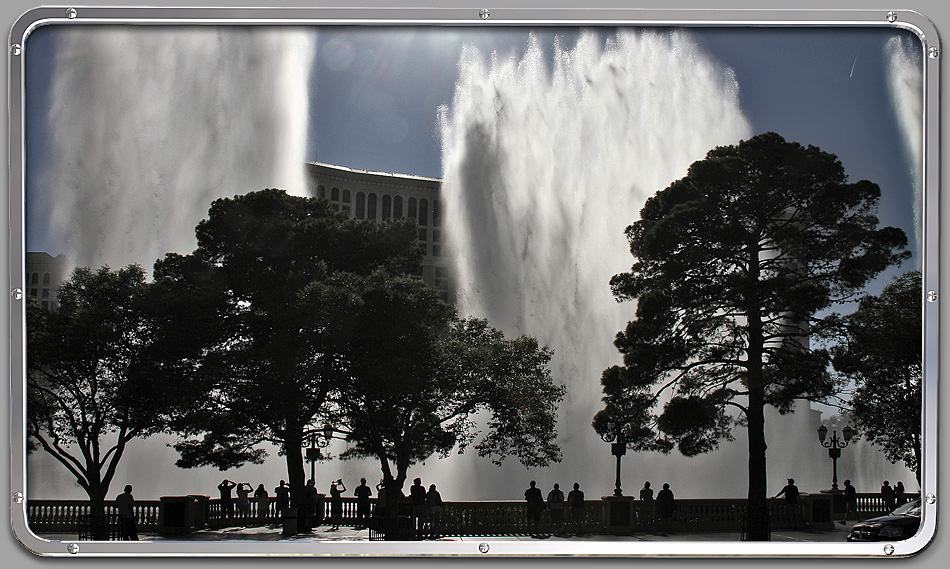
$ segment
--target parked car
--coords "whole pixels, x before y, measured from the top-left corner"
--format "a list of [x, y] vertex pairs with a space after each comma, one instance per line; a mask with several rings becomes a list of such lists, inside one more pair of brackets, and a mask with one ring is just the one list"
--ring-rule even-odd
[[907, 539], [916, 534], [920, 525], [921, 501], [917, 498], [897, 508], [887, 515], [865, 520], [854, 525], [851, 532], [847, 537], [848, 541], [897, 541]]

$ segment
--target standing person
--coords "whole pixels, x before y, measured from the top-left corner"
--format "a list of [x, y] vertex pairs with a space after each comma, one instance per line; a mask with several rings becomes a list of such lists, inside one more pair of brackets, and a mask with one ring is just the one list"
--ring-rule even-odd
[[894, 490], [889, 484], [890, 481], [884, 480], [881, 489], [881, 495], [883, 499], [885, 510], [889, 513], [895, 509], [895, 502], [896, 498]]
[[367, 486], [365, 477], [360, 480], [360, 485], [355, 489], [354, 493], [357, 499], [357, 525], [356, 529], [361, 529], [367, 526], [370, 515], [370, 498], [372, 494], [371, 489]]
[[290, 488], [284, 480], [280, 480], [279, 486], [275, 488], [275, 501], [276, 515], [282, 517], [284, 509], [289, 506]]
[[410, 497], [412, 508], [412, 526], [418, 538], [420, 536], [427, 516], [427, 507], [426, 500], [427, 494], [425, 489], [421, 483], [421, 478], [416, 477], [413, 482], [410, 488]]
[[840, 524], [846, 524], [848, 518], [848, 514], [853, 513], [857, 519], [856, 509], [857, 511], [857, 506], [856, 489], [851, 484], [850, 478], [844, 481], [844, 494], [846, 509], [844, 519], [839, 521]]
[[385, 482], [382, 478], [376, 486], [377, 492], [377, 500], [374, 515], [378, 517], [386, 517], [387, 500]]
[[564, 494], [559, 488], [559, 484], [555, 483], [552, 490], [548, 493], [547, 500], [551, 515], [551, 520], [554, 525], [555, 532], [559, 532], [562, 525], [564, 509]]
[[237, 509], [240, 516], [245, 519], [248, 518], [250, 511], [250, 504], [248, 496], [253, 492], [253, 488], [249, 483], [243, 482], [238, 484], [235, 490], [237, 497]]
[[800, 516], [799, 505], [799, 489], [794, 483], [794, 479], [788, 477], [787, 481], [787, 485], [772, 498], [777, 498], [783, 495], [785, 496], [786, 505], [788, 513], [793, 517], [793, 525], [794, 529], [798, 529]]
[[524, 494], [527, 505], [527, 522], [529, 526], [536, 528], [540, 523], [540, 514], [544, 504], [544, 499], [541, 490], [536, 487], [536, 480], [531, 480], [528, 488]]
[[338, 530], [342, 520], [343, 514], [342, 493], [346, 491], [346, 488], [341, 478], [337, 480], [337, 481], [331, 484], [329, 492], [331, 497], [331, 521], [334, 530]]
[[652, 521], [654, 518], [654, 492], [649, 481], [645, 481], [643, 488], [639, 491], [639, 496], [642, 503], [640, 507], [642, 521]]
[[231, 491], [238, 485], [228, 479], [224, 479], [222, 483], [217, 486], [220, 494], [221, 515], [226, 520], [230, 520], [233, 516], [233, 504]]
[[254, 494], [258, 507], [258, 512], [259, 522], [263, 525], [266, 520], [270, 503], [268, 492], [266, 490], [262, 482], [258, 487]]
[[125, 540], [138, 541], [136, 522], [133, 508], [134, 502], [131, 485], [126, 485], [122, 494], [118, 495], [115, 501], [120, 520], [120, 539]]
[[579, 483], [575, 482], [572, 490], [568, 493], [567, 500], [570, 505], [571, 511], [571, 518], [574, 525], [576, 534], [580, 534], [584, 523], [585, 503], [584, 492], [580, 490]]
[[906, 499], [905, 489], [902, 481], [898, 481], [894, 489], [895, 495], [895, 506], [899, 507], [907, 503], [907, 497]]
[[440, 494], [437, 490], [435, 484], [431, 484], [426, 495], [426, 504], [429, 516], [429, 537], [439, 537], [441, 534], [441, 521], [444, 505]]
[[320, 502], [320, 498], [313, 479], [309, 479], [305, 488], [304, 502], [307, 512], [306, 529], [307, 533], [313, 530], [323, 518], [323, 512], [319, 511]]
[[661, 491], [659, 491], [656, 497], [656, 508], [658, 515], [666, 530], [669, 529], [675, 509], [674, 495], [670, 489], [669, 483], [664, 483]]

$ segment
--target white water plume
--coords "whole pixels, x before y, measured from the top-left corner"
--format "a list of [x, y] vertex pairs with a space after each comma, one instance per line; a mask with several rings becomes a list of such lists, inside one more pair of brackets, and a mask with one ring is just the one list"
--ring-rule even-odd
[[888, 41], [884, 48], [887, 67], [888, 89], [897, 118], [903, 141], [904, 151], [911, 165], [911, 174], [914, 186], [914, 218], [915, 236], [918, 251], [922, 251], [922, 241], [921, 230], [922, 226], [923, 126], [923, 95], [922, 64], [919, 45], [914, 46], [912, 42], [897, 36]]
[[[713, 64], [684, 32], [660, 33], [621, 30], [603, 45], [595, 32], [583, 32], [572, 49], [555, 44], [553, 66], [549, 69], [535, 35], [521, 59], [487, 59], [474, 48], [465, 48], [460, 61], [460, 76], [452, 106], [441, 111], [447, 232], [457, 253], [460, 311], [486, 318], [509, 335], [528, 334], [554, 349], [553, 376], [569, 388], [559, 416], [559, 443], [565, 451], [565, 462], [553, 468], [560, 483], [566, 488], [574, 479], [608, 491], [614, 464], [589, 424], [600, 404], [600, 373], [621, 360], [611, 341], [634, 314], [634, 303], [616, 303], [607, 284], [611, 276], [629, 269], [632, 262], [623, 229], [636, 220], [646, 199], [685, 174], [689, 165], [717, 145], [734, 144], [752, 134], [739, 106], [737, 83], [731, 70]], [[477, 476], [492, 479], [491, 471], [481, 468]]]
[[188, 254], [195, 248], [194, 227], [206, 215], [212, 199], [276, 186], [298, 195], [305, 194], [304, 169], [307, 116], [307, 84], [312, 48], [303, 32], [284, 28], [204, 27], [82, 26], [58, 32], [58, 55], [53, 68], [51, 123], [53, 167], [43, 183], [53, 205], [49, 228], [75, 264], [121, 266], [135, 261], [147, 269], [168, 250]]

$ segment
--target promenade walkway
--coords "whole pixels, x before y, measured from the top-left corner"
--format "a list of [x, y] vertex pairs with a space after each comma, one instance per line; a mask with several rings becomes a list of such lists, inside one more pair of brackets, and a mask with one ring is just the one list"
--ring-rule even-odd
[[[259, 527], [229, 527], [211, 530], [201, 530], [185, 536], [164, 536], [148, 533], [139, 533], [142, 541], [208, 541], [213, 542], [242, 540], [247, 541], [369, 541], [369, 531], [342, 527], [338, 530], [320, 528], [309, 534], [299, 534], [288, 538], [283, 536], [278, 526]], [[441, 538], [447, 541], [524, 541], [563, 540], [589, 542], [610, 541], [740, 541], [740, 532], [672, 532], [667, 534], [644, 532], [627, 536], [603, 534], [586, 534], [578, 536], [568, 534], [527, 536], [457, 537]], [[845, 542], [853, 522], [846, 525], [835, 524], [835, 529], [823, 531], [774, 530], [770, 539], [775, 542]], [[77, 536], [72, 534], [49, 534], [39, 536], [44, 539], [65, 542], [75, 541]]]

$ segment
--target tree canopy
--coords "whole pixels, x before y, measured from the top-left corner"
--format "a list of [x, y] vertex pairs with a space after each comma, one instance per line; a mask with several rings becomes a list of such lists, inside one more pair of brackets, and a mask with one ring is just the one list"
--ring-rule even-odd
[[179, 407], [173, 428], [184, 435], [176, 447], [181, 452], [180, 466], [214, 465], [223, 470], [247, 462], [261, 462], [266, 455], [260, 443], [274, 443], [286, 459], [293, 503], [301, 503], [304, 486], [302, 447], [319, 426], [342, 380], [339, 352], [353, 331], [347, 316], [358, 301], [351, 280], [374, 273], [405, 274], [416, 269], [421, 258], [413, 224], [401, 220], [379, 224], [352, 219], [331, 209], [327, 200], [289, 196], [282, 191], [271, 189], [214, 201], [207, 218], [195, 228], [199, 247], [190, 255], [169, 254], [155, 265], [157, 308], [169, 315], [161, 337], [169, 377], [176, 379]]
[[158, 411], [164, 403], [164, 393], [149, 359], [150, 346], [154, 335], [154, 325], [143, 302], [147, 287], [143, 270], [139, 266], [131, 265], [115, 272], [106, 266], [94, 271], [86, 267], [77, 268], [58, 290], [59, 309], [53, 313], [31, 300], [27, 307], [27, 432], [31, 448], [39, 448], [51, 455], [70, 472], [89, 496], [94, 516], [101, 516], [109, 487], [128, 443], [156, 432], [162, 425]]
[[[510, 339], [481, 319], [459, 319], [452, 308], [439, 300], [437, 291], [416, 280], [370, 278], [362, 292], [363, 307], [354, 316], [355, 331], [349, 344], [348, 381], [339, 403], [353, 444], [344, 457], [369, 456], [379, 459], [388, 488], [402, 489], [409, 467], [436, 454], [445, 457], [457, 446], [460, 453], [473, 443], [478, 453], [498, 463], [506, 456], [515, 455], [526, 465], [543, 466], [560, 459], [560, 451], [554, 443], [557, 408], [565, 389], [552, 381], [548, 364], [552, 353], [528, 336]], [[484, 413], [486, 435], [476, 441], [479, 430], [475, 415]]]
[[901, 461], [920, 478], [921, 431], [922, 341], [922, 281], [920, 271], [915, 270], [896, 277], [880, 294], [862, 299], [857, 310], [842, 320], [846, 330], [841, 336], [841, 343], [832, 349], [834, 368], [855, 384], [850, 415], [855, 420], [857, 431], [873, 443], [880, 446], [890, 461], [895, 463]]
[[648, 200], [626, 233], [635, 262], [630, 271], [612, 277], [610, 284], [617, 300], [637, 300], [636, 317], [616, 336], [615, 345], [623, 356], [623, 366], [606, 371], [603, 378], [606, 409], [625, 407], [642, 421], [636, 425], [635, 447], [668, 450], [676, 443], [685, 455], [712, 451], [738, 427], [746, 428], [749, 440], [749, 512], [751, 539], [764, 539], [766, 508], [766, 452], [764, 407], [771, 404], [781, 412], [791, 412], [795, 399], [823, 400], [838, 388], [828, 370], [830, 352], [810, 346], [809, 336], [830, 324], [818, 314], [838, 303], [854, 299], [873, 276], [908, 257], [904, 232], [894, 227], [879, 228], [876, 210], [881, 190], [869, 181], [848, 182], [843, 167], [834, 155], [766, 133], [732, 146], [717, 147], [689, 167], [688, 174]]

